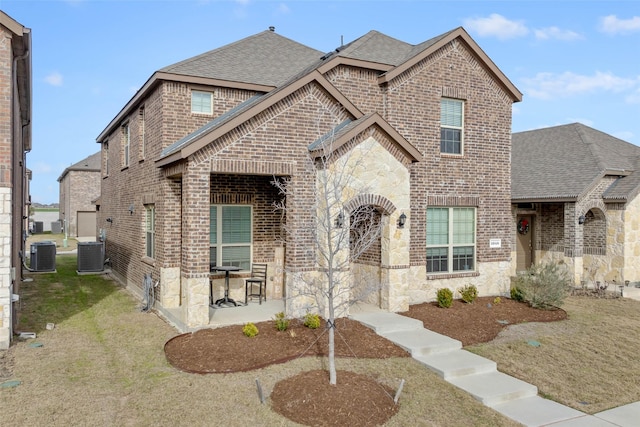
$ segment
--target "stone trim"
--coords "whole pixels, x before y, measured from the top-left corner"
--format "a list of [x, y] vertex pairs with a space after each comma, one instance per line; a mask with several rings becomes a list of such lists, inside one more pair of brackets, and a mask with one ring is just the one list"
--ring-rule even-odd
[[380, 268], [389, 270], [408, 269], [411, 267], [409, 264], [400, 264], [398, 265], [380, 265]]
[[467, 273], [458, 273], [436, 274], [427, 274], [426, 279], [429, 280], [435, 280], [448, 279], [459, 278], [476, 277], [480, 276], [480, 272], [471, 272]]

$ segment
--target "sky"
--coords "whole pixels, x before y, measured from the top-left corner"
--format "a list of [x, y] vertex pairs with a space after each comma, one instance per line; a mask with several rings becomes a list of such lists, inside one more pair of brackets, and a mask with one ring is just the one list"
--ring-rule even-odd
[[58, 203], [59, 187], [58, 179], [65, 168], [99, 151], [96, 138], [153, 73], [163, 67], [261, 32], [273, 25], [278, 34], [321, 51], [329, 52], [374, 30], [411, 44], [417, 44], [453, 29], [462, 26], [501, 70], [523, 94], [523, 101], [514, 104], [512, 130], [516, 132], [578, 122], [640, 146], [640, 2], [636, 0], [619, 1], [613, 0], [505, 0], [499, 1], [465, 0], [371, 0], [273, 0], [0, 0], [0, 9], [32, 31], [33, 55], [33, 148], [27, 156], [27, 167], [32, 170], [31, 193], [33, 203]]

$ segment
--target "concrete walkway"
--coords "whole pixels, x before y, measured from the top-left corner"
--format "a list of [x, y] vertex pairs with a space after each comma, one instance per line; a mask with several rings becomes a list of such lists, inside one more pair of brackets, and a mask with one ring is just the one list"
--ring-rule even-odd
[[496, 363], [462, 349], [462, 342], [425, 329], [421, 321], [396, 314], [383, 311], [371, 306], [359, 305], [352, 310], [351, 318], [371, 328], [378, 334], [388, 339], [408, 351], [414, 359], [439, 375], [448, 382], [468, 392], [476, 399], [507, 417], [527, 426], [580, 427], [634, 427], [640, 425], [640, 402], [627, 405], [590, 415], [538, 396], [537, 387], [497, 371]]

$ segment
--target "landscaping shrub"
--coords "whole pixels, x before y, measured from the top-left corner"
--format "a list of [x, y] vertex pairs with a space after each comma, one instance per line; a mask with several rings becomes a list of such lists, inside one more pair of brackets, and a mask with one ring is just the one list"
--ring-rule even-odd
[[453, 293], [450, 289], [446, 288], [442, 288], [437, 290], [437, 299], [439, 307], [446, 308], [448, 308], [452, 306], [453, 302]]
[[304, 323], [303, 321], [304, 326], [305, 326], [311, 329], [317, 329], [320, 325], [320, 318], [318, 314], [307, 313], [304, 317]]
[[258, 333], [259, 331], [256, 325], [250, 322], [246, 324], [245, 324], [242, 330], [245, 336], [250, 337], [250, 338], [255, 337]]
[[523, 302], [524, 300], [521, 290], [515, 285], [512, 285], [510, 292], [511, 299], [512, 299], [519, 302]]
[[277, 330], [280, 331], [286, 331], [289, 325], [290, 320], [286, 317], [284, 312], [280, 312], [275, 315], [275, 325]]
[[462, 300], [466, 303], [470, 304], [474, 302], [478, 295], [478, 292], [476, 286], [472, 284], [469, 284], [457, 290], [461, 295]]
[[551, 263], [533, 265], [526, 273], [517, 277], [512, 288], [512, 296], [514, 293], [514, 289], [521, 294], [523, 300], [535, 308], [547, 309], [560, 307], [568, 293], [570, 284], [565, 266], [561, 264]]

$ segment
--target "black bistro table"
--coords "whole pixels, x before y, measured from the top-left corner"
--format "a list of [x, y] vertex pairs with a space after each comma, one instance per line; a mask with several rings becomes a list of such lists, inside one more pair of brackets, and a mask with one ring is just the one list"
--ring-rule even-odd
[[[224, 297], [216, 300], [214, 304], [219, 306], [224, 303], [231, 303], [235, 306], [239, 305], [233, 300], [234, 299], [229, 298], [229, 273], [232, 271], [240, 271], [242, 268], [235, 266], [216, 266], [211, 268], [211, 270], [216, 271], [225, 271], [225, 286]], [[213, 300], [213, 291], [211, 283], [210, 286], [210, 304]]]

